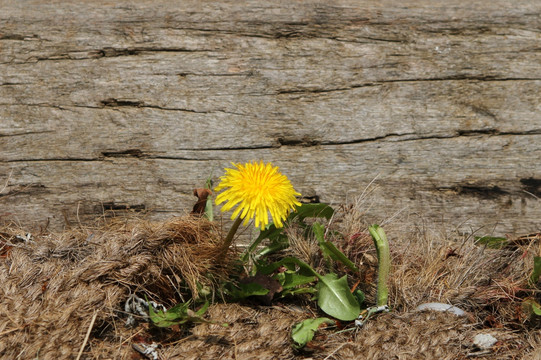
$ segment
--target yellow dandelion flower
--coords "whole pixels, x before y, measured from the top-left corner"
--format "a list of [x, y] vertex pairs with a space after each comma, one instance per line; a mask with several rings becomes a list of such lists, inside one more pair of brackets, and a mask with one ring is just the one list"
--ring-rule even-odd
[[221, 211], [225, 212], [238, 205], [230, 218], [235, 219], [240, 213], [240, 218], [244, 219], [244, 225], [247, 225], [250, 219], [255, 218], [255, 226], [264, 229], [269, 223], [268, 213], [270, 212], [275, 226], [282, 227], [284, 221], [295, 205], [302, 205], [294, 198], [301, 194], [296, 192], [287, 177], [279, 172], [279, 168], [262, 162], [253, 162], [242, 164], [231, 163], [236, 169], [227, 168], [225, 175], [220, 178], [220, 184], [214, 189], [218, 191], [226, 189], [216, 197], [216, 205], [228, 201], [222, 207]]

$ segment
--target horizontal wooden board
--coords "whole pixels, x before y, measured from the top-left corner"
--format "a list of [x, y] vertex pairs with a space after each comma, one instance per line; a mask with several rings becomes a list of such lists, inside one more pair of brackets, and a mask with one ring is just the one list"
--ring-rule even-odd
[[484, 226], [483, 231], [500, 234], [538, 231], [541, 225], [541, 100], [541, 3], [523, 0], [517, 2], [415, 1], [338, 1], [268, 2], [256, 1], [184, 2], [176, 7], [167, 1], [111, 1], [48, 2], [35, 0], [26, 2], [0, 1], [0, 179], [0, 218], [30, 225], [49, 223], [50, 228], [59, 229], [68, 222], [88, 222], [108, 209], [118, 212], [147, 210], [157, 219], [189, 211], [195, 199], [191, 191], [212, 174], [215, 181], [229, 163], [263, 159], [279, 165], [301, 193], [334, 203], [353, 202], [369, 184], [375, 189], [369, 215], [382, 221], [396, 214], [417, 214], [467, 231]]

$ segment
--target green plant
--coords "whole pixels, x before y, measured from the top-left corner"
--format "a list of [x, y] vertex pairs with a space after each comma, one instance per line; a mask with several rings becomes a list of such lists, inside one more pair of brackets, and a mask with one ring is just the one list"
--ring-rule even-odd
[[174, 325], [181, 325], [190, 322], [209, 322], [201, 317], [208, 310], [209, 303], [207, 302], [199, 309], [195, 312], [189, 308], [191, 301], [186, 301], [188, 302], [178, 304], [167, 310], [162, 310], [160, 309], [156, 312], [151, 304], [149, 304], [149, 316], [151, 321], [155, 326], [162, 327], [168, 327]]
[[329, 273], [325, 275], [321, 275], [310, 266], [297, 258], [292, 257], [288, 257], [264, 267], [259, 267], [258, 272], [264, 274], [269, 274], [280, 267], [286, 267], [289, 271], [289, 281], [283, 284], [286, 288], [290, 289], [294, 286], [303, 285], [313, 282], [317, 277], [318, 281], [316, 285], [310, 285], [311, 288], [309, 292], [314, 292], [319, 306], [325, 313], [338, 319], [346, 321], [354, 320], [358, 315], [360, 311], [360, 305], [355, 297], [350, 290], [347, 281], [346, 276], [339, 278], [335, 273]]
[[315, 333], [320, 326], [324, 324], [334, 324], [334, 321], [328, 318], [323, 317], [321, 318], [311, 319], [307, 319], [297, 324], [293, 327], [291, 336], [293, 341], [293, 348], [299, 349], [305, 346], [309, 342], [313, 339]]
[[[358, 300], [365, 297], [357, 291], [354, 296], [350, 290], [345, 276], [340, 277], [332, 272], [322, 275], [306, 263], [294, 257], [287, 257], [269, 264], [266, 261], [267, 256], [290, 246], [284, 228], [279, 228], [271, 223], [254, 241], [240, 259], [246, 262], [251, 258], [255, 260], [252, 270], [252, 275], [264, 275], [269, 278], [250, 283], [229, 284], [227, 292], [237, 299], [252, 296], [261, 296], [266, 295], [272, 290], [264, 286], [272, 279], [280, 285], [280, 290], [277, 295], [282, 297], [304, 293], [310, 293], [314, 294], [320, 308], [329, 315], [341, 320], [349, 321], [355, 319], [360, 311], [360, 304]], [[286, 227], [294, 224], [304, 230], [305, 235], [314, 234], [322, 252], [327, 259], [342, 263], [354, 271], [358, 271], [357, 267], [340, 251], [331, 242], [324, 239], [324, 227], [321, 223], [316, 222], [310, 226], [306, 222], [307, 218], [319, 218], [330, 219], [335, 211], [327, 204], [303, 204], [296, 207], [296, 211], [289, 215], [285, 222]], [[265, 239], [269, 239], [269, 244], [257, 252], [257, 247]], [[317, 284], [313, 283], [318, 280]], [[280, 267], [281, 271], [277, 271]]]
[[476, 236], [478, 237], [475, 237], [475, 244], [479, 245], [483, 245], [491, 249], [501, 249], [508, 245], [509, 242], [508, 242], [507, 238], [501, 237], [484, 236], [480, 237]]
[[390, 253], [388, 241], [385, 233], [381, 227], [377, 225], [373, 225], [369, 227], [369, 231], [374, 241], [377, 250], [378, 262], [378, 273], [376, 303], [376, 307], [386, 306], [388, 301], [388, 290], [387, 283], [390, 270]]
[[317, 222], [312, 225], [312, 229], [315, 236], [318, 242], [321, 251], [328, 263], [332, 260], [343, 263], [346, 266], [351, 270], [357, 273], [359, 270], [352, 261], [345, 256], [341, 251], [339, 251], [333, 243], [329, 241], [326, 241], [324, 236], [325, 228], [322, 224]]
[[[249, 246], [241, 257], [241, 261], [247, 261], [251, 255], [256, 259], [273, 253], [277, 251], [285, 249], [289, 247], [289, 241], [283, 227], [277, 227], [274, 223], [270, 223], [265, 229], [261, 231], [259, 235]], [[328, 205], [323, 203], [318, 203], [314, 204], [308, 203], [296, 207], [294, 212], [291, 212], [285, 221], [285, 227], [289, 226], [294, 223], [303, 229], [306, 237], [311, 227], [305, 222], [306, 218], [319, 218], [328, 220], [331, 219], [334, 213], [334, 209]], [[255, 251], [264, 239], [268, 239], [270, 243], [256, 253]]]
[[[280, 174], [277, 168], [269, 164], [257, 163], [249, 163], [244, 165], [234, 164], [237, 169], [226, 169], [226, 173], [216, 190], [224, 190], [216, 199], [217, 203], [226, 202], [221, 211], [227, 211], [237, 206], [232, 217], [235, 221], [224, 240], [220, 253], [223, 260], [239, 226], [244, 219], [245, 226], [250, 219], [255, 219], [255, 225], [261, 228], [260, 234], [245, 251], [240, 258], [239, 270], [250, 267], [249, 276], [243, 277], [233, 275], [234, 279], [223, 284], [222, 291], [234, 301], [253, 296], [258, 296], [270, 303], [274, 297], [284, 297], [302, 294], [312, 294], [319, 308], [329, 316], [342, 321], [352, 321], [358, 319], [365, 297], [361, 290], [350, 290], [347, 275], [340, 276], [333, 271], [335, 263], [340, 263], [355, 274], [361, 270], [333, 243], [325, 237], [329, 231], [319, 220], [324, 219], [328, 221], [334, 216], [334, 209], [326, 204], [300, 204], [293, 196], [297, 194], [286, 177]], [[269, 263], [270, 256], [290, 246], [288, 235], [285, 229], [291, 226], [297, 226], [305, 238], [313, 237], [317, 243], [322, 256], [327, 266], [322, 274], [308, 264], [295, 257], [289, 256]], [[376, 308], [369, 308], [367, 314], [377, 313], [382, 307], [386, 307], [388, 294], [387, 282], [390, 266], [389, 246], [385, 233], [378, 225], [373, 225], [369, 229], [377, 249], [379, 262], [378, 269], [378, 287]], [[208, 302], [195, 312], [189, 309], [190, 301], [176, 305], [167, 311], [160, 310], [157, 312], [150, 306], [149, 312], [151, 320], [156, 326], [165, 327], [177, 324], [206, 321], [201, 317], [208, 307]], [[320, 324], [332, 322], [329, 318], [307, 319], [296, 326], [292, 334], [295, 346], [301, 347], [312, 338]], [[205, 213], [210, 220], [213, 212], [212, 200], [208, 199], [205, 205]], [[268, 221], [268, 211], [272, 216], [272, 222]], [[264, 240], [269, 242], [259, 250]], [[210, 188], [211, 184], [209, 179], [205, 187]], [[316, 221], [307, 222], [308, 217]], [[332, 231], [332, 235], [340, 235]]]
[[[247, 249], [241, 257], [242, 263], [247, 263], [249, 259], [253, 259], [252, 275], [253, 283], [243, 283], [231, 288], [229, 293], [238, 299], [251, 296], [285, 296], [306, 293], [313, 294], [319, 308], [327, 315], [342, 321], [352, 321], [358, 318], [365, 299], [364, 294], [359, 290], [351, 291], [347, 279], [347, 275], [340, 276], [331, 270], [324, 274], [320, 274], [308, 264], [294, 257], [287, 257], [269, 264], [264, 261], [272, 254], [290, 247], [288, 236], [284, 230], [271, 224], [260, 232], [260, 234]], [[335, 211], [327, 204], [302, 204], [285, 220], [285, 228], [294, 225], [300, 227], [304, 236], [314, 236], [328, 269], [332, 269], [332, 263], [341, 263], [354, 273], [360, 272], [358, 267], [330, 241], [326, 239], [326, 228], [317, 219], [331, 219]], [[388, 292], [387, 282], [390, 270], [390, 256], [388, 240], [382, 228], [376, 224], [368, 228], [377, 250], [378, 258], [378, 278], [376, 307], [365, 309], [363, 321], [373, 314], [387, 310]], [[294, 346], [298, 348], [304, 346], [312, 337], [317, 328], [323, 323], [331, 321], [327, 318], [307, 319], [293, 328], [292, 335]], [[264, 240], [268, 240], [268, 244], [258, 251], [258, 247]], [[306, 222], [306, 218], [316, 218], [315, 222], [310, 225]], [[276, 281], [275, 285], [267, 286], [272, 281]]]

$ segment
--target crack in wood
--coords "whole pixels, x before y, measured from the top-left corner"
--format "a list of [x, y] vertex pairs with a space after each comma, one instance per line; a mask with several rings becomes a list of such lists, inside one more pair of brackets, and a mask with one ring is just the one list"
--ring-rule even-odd
[[37, 183], [30, 184], [21, 184], [13, 185], [7, 188], [7, 192], [3, 193], [0, 193], [0, 198], [15, 195], [28, 195], [33, 196], [39, 194], [50, 193], [50, 192], [45, 185]]
[[[371, 42], [365, 40], [367, 40], [380, 42], [395, 43], [406, 43], [410, 42], [409, 39], [403, 38], [394, 39], [390, 38], [384, 38], [364, 36], [359, 36], [358, 35], [356, 39], [351, 39], [336, 37], [332, 37], [318, 36], [318, 38], [325, 39], [333, 40], [334, 41], [347, 43], [358, 44], [367, 44]], [[361, 39], [366, 41], [364, 41], [356, 40], [357, 39]]]
[[[269, 149], [278, 148], [281, 146], [277, 144], [278, 145], [260, 145], [244, 146], [220, 147], [198, 148], [180, 148], [176, 150], [185, 151], [227, 151], [248, 150], [252, 150]], [[164, 156], [160, 156], [159, 158], [169, 158], [165, 156]]]
[[183, 72], [176, 74], [178, 76], [182, 78], [189, 77], [187, 76], [202, 77], [250, 77], [255, 75], [256, 74], [255, 70], [250, 70], [246, 71], [233, 73], [213, 73], [191, 72]]
[[24, 40], [26, 36], [19, 34], [0, 34], [0, 40]]
[[448, 187], [438, 187], [437, 190], [442, 191], [451, 191], [456, 194], [466, 196], [471, 196], [487, 200], [491, 200], [507, 195], [512, 194], [508, 191], [503, 189], [496, 185], [491, 186], [475, 185], [465, 184], [467, 185], [459, 185]]
[[315, 88], [311, 89], [305, 88], [283, 89], [280, 89], [275, 92], [276, 95], [301, 94], [312, 94], [325, 93], [345, 91], [351, 90], [359, 88], [375, 86], [379, 86], [382, 84], [370, 83], [359, 85], [354, 85], [346, 87], [334, 88]]
[[320, 203], [320, 196], [318, 195], [315, 195], [311, 196], [303, 196], [299, 198], [299, 201], [302, 203]]
[[41, 103], [36, 104], [26, 103], [0, 103], [0, 106], [16, 106], [54, 108], [60, 110], [73, 111], [69, 108], [100, 109], [109, 108], [113, 110], [123, 107], [144, 108], [155, 109], [165, 111], [174, 111], [201, 114], [212, 114], [219, 113], [243, 116], [251, 116], [253, 115], [239, 112], [226, 111], [222, 109], [204, 110], [198, 110], [182, 108], [174, 108], [148, 104], [141, 100], [109, 98], [99, 101], [99, 106], [84, 105], [78, 104], [62, 105], [57, 105]]
[[128, 150], [118, 151], [105, 151], [101, 153], [103, 157], [108, 158], [141, 158], [148, 157], [139, 149], [126, 149]]
[[288, 137], [278, 137], [277, 140], [280, 146], [296, 146], [307, 147], [316, 146], [321, 144], [321, 141], [310, 137], [308, 136], [303, 136], [302, 138]]
[[34, 40], [40, 40], [39, 36], [35, 34], [30, 35], [14, 34], [4, 34], [0, 33], [0, 40], [13, 40], [17, 41]]
[[354, 139], [346, 141], [324, 141], [317, 145], [326, 146], [344, 145], [365, 143], [376, 142], [387, 139], [395, 139], [395, 141], [410, 141], [432, 139], [446, 139], [456, 137], [451, 134], [447, 135], [438, 135], [420, 136], [414, 137], [418, 134], [411, 132], [413, 133], [391, 133], [375, 137], [369, 138], [358, 139]]
[[[157, 105], [146, 104], [144, 101], [138, 100], [124, 99], [108, 98], [100, 101], [101, 107], [109, 107], [113, 108], [118, 107], [127, 107], [148, 108], [161, 110], [166, 111], [176, 111], [203, 114], [222, 113], [243, 116], [250, 116], [242, 113], [235, 112], [231, 112], [224, 110], [198, 110], [182, 108], [174, 108]], [[83, 107], [82, 105], [77, 107]]]
[[214, 50], [208, 49], [192, 49], [180, 47], [136, 47], [118, 48], [108, 47], [99, 50], [95, 50], [93, 53], [97, 55], [97, 57], [110, 57], [129, 56], [138, 55], [142, 53], [155, 52], [209, 52]]
[[14, 159], [10, 159], [6, 160], [0, 159], [0, 163], [14, 163], [35, 162], [83, 162], [100, 161], [104, 159], [96, 158], [85, 158], [71, 157], [67, 157], [65, 158], [28, 158]]
[[412, 141], [416, 141], [438, 139], [449, 139], [473, 136], [518, 136], [541, 135], [541, 129], [534, 129], [529, 131], [517, 132], [502, 132], [496, 129], [478, 129], [458, 130], [453, 133], [437, 135], [433, 134], [424, 136], [413, 133], [391, 133], [371, 138], [357, 139], [346, 141], [323, 141], [317, 144], [319, 146], [326, 146], [343, 145], [356, 144], [368, 142], [376, 142], [387, 139], [394, 139], [393, 141], [399, 142]]
[[524, 178], [520, 179], [520, 182], [523, 186], [524, 190], [531, 194], [532, 194], [537, 197], [541, 197], [541, 179], [531, 177], [529, 178]]
[[501, 134], [499, 130], [493, 128], [489, 128], [487, 129], [474, 129], [462, 130], [460, 129], [455, 132], [459, 135], [457, 136], [467, 136], [488, 135], [497, 135]]
[[146, 210], [146, 204], [127, 204], [117, 203], [113, 202], [105, 202], [98, 205], [94, 206], [93, 213], [99, 214], [103, 214], [105, 212], [124, 211], [128, 211], [141, 212]]
[[42, 103], [0, 103], [0, 106], [4, 106], [7, 107], [12, 106], [31, 107], [35, 107], [52, 108], [65, 111], [73, 111], [68, 107], [74, 107], [97, 109], [102, 108], [100, 107], [92, 106], [74, 105], [70, 105], [68, 106], [52, 104]]
[[[82, 60], [106, 58], [114, 57], [135, 56], [147, 53], [169, 52], [173, 53], [202, 52], [211, 52], [211, 49], [193, 49], [174, 47], [169, 48], [165, 47], [137, 47], [115, 48], [106, 48], [94, 50], [85, 49], [74, 51], [69, 51], [57, 54], [32, 58], [22, 63], [30, 63], [38, 61], [76, 60]], [[82, 53], [86, 53], [87, 55], [82, 55]]]
[[125, 106], [132, 107], [140, 107], [144, 106], [144, 102], [139, 100], [118, 99], [114, 98], [107, 98], [109, 99], [101, 100], [100, 103], [103, 107], [121, 107]]
[[[435, 82], [454, 81], [504, 82], [507, 81], [541, 81], [541, 78], [522, 78], [518, 77], [514, 78], [511, 77], [507, 78], [488, 75], [475, 76], [467, 75], [452, 75], [454, 76], [442, 77], [420, 78], [388, 79], [390, 80], [378, 80], [361, 84], [354, 84], [350, 86], [333, 88], [304, 88], [278, 89], [275, 93], [276, 95], [322, 93], [346, 91], [366, 87], [382, 86], [382, 84], [393, 83]], [[483, 109], [470, 105], [475, 112], [483, 112]], [[493, 114], [485, 110], [483, 114], [489, 116]]]
[[171, 156], [154, 155], [150, 155], [146, 157], [149, 159], [160, 160], [185, 161], [196, 162], [219, 161], [224, 159], [218, 158], [207, 158], [203, 159], [194, 157]]
[[22, 136], [38, 134], [50, 133], [54, 133], [56, 131], [50, 130], [43, 130], [41, 131], [32, 131], [13, 133], [0, 133], [0, 138], [3, 137], [11, 137]]

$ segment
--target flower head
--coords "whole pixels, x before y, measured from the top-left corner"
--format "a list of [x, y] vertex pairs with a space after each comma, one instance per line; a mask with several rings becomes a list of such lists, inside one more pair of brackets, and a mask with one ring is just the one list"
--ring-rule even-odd
[[240, 217], [244, 219], [244, 226], [248, 223], [250, 219], [255, 218], [255, 226], [264, 229], [269, 223], [268, 215], [269, 211], [276, 227], [282, 227], [284, 221], [295, 205], [300, 206], [296, 198], [300, 193], [296, 192], [287, 177], [279, 172], [279, 168], [262, 162], [245, 163], [244, 165], [232, 163], [235, 169], [226, 168], [226, 174], [220, 178], [221, 182], [214, 190], [219, 191], [228, 188], [216, 197], [216, 204], [226, 201], [221, 210], [225, 212], [231, 209], [238, 204], [232, 215], [232, 219], [236, 218], [240, 212]]

